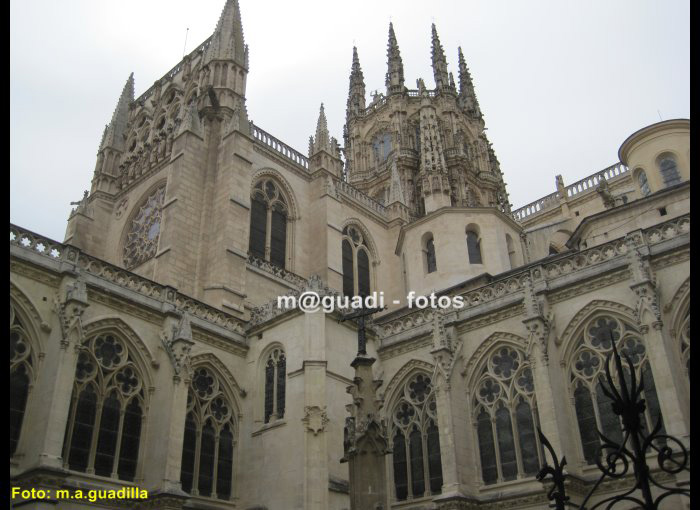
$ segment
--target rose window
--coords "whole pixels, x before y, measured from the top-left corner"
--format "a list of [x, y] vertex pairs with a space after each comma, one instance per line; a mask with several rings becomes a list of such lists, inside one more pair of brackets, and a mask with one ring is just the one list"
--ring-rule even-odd
[[161, 229], [162, 207], [165, 195], [165, 184], [148, 197], [131, 221], [125, 244], [123, 260], [126, 268], [132, 268], [155, 256]]

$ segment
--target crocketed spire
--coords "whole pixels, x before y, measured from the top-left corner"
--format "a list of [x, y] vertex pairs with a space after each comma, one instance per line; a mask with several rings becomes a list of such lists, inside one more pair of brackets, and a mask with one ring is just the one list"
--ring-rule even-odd
[[134, 78], [132, 72], [124, 86], [116, 107], [113, 113], [111, 121], [106, 128], [102, 138], [101, 149], [109, 147], [122, 151], [124, 150], [126, 127], [128, 118], [129, 106], [134, 99]]
[[347, 103], [347, 115], [348, 117], [357, 112], [365, 109], [365, 86], [364, 77], [362, 72], [356, 47], [353, 47], [353, 58], [350, 78], [349, 95]]
[[385, 82], [387, 89], [387, 94], [390, 94], [404, 91], [404, 74], [403, 65], [397, 41], [392, 23], [389, 24], [389, 34], [387, 54], [388, 62], [388, 69]]
[[319, 117], [317, 123], [316, 132], [311, 149], [312, 149], [310, 156], [321, 150], [325, 150], [330, 153], [331, 151], [331, 146], [328, 128], [327, 127], [327, 120], [325, 114], [323, 102], [321, 103]]
[[247, 49], [244, 42], [240, 11], [237, 0], [227, 0], [215, 30], [212, 36], [211, 42], [206, 51], [203, 61], [205, 65], [214, 60], [232, 60], [247, 68]]
[[459, 97], [460, 103], [466, 112], [481, 118], [482, 114], [475, 92], [471, 76], [461, 49], [461, 47], [458, 48], [459, 66]]
[[438, 35], [434, 22], [432, 25], [432, 48], [431, 52], [432, 58], [432, 64], [436, 86], [436, 89], [441, 90], [449, 87], [449, 79], [445, 54]]

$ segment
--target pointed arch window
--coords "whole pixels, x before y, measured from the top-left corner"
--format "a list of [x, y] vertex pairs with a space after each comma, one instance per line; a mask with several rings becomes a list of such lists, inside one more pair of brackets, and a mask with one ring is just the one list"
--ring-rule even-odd
[[226, 500], [231, 499], [233, 482], [233, 457], [235, 442], [235, 423], [232, 403], [222, 390], [218, 378], [206, 367], [195, 368], [188, 394], [181, 467], [181, 485], [183, 490], [189, 494]]
[[536, 475], [543, 460], [541, 446], [535, 432], [538, 423], [532, 371], [530, 366], [522, 352], [504, 345], [491, 354], [484, 366], [476, 387], [477, 388], [473, 402], [473, 419], [479, 446], [479, 452], [483, 482], [487, 485]]
[[264, 387], [264, 423], [284, 418], [285, 406], [286, 376], [286, 359], [284, 351], [278, 348], [272, 350], [268, 356], [265, 364]]
[[442, 485], [442, 474], [439, 433], [436, 410], [436, 402], [430, 377], [426, 374], [417, 374], [404, 385], [401, 395], [393, 410], [392, 417], [393, 467], [395, 496], [398, 501], [432, 495], [440, 494]]
[[[574, 400], [576, 418], [578, 424], [584, 459], [592, 465], [600, 454], [600, 441], [597, 433], [598, 429], [617, 443], [622, 441], [622, 432], [620, 418], [613, 412], [610, 399], [602, 392], [601, 382], [605, 380], [605, 359], [612, 349], [611, 335], [615, 341], [618, 349], [632, 360], [637, 380], [643, 375], [644, 383], [644, 398], [647, 404], [644, 414], [644, 426], [648, 432], [650, 426], [654, 426], [661, 415], [654, 379], [648, 359], [645, 347], [636, 328], [626, 321], [610, 316], [602, 315], [588, 321], [577, 343], [576, 349], [569, 364], [569, 378]], [[620, 377], [617, 371], [611, 366], [611, 373], [615, 381]], [[662, 434], [665, 433], [662, 421]], [[625, 378], [631, 377], [625, 373]]]
[[430, 273], [437, 271], [436, 253], [435, 252], [434, 240], [432, 234], [428, 234], [424, 242], [423, 256], [424, 262], [425, 272], [429, 274]]
[[370, 262], [369, 249], [361, 232], [357, 227], [351, 225], [344, 228], [342, 232], [342, 257], [343, 279], [343, 293], [347, 296], [367, 296], [370, 292]]
[[104, 333], [89, 338], [81, 347], [77, 362], [69, 417], [64, 446], [66, 467], [70, 469], [133, 482], [136, 475], [141, 438], [141, 431], [145, 405], [143, 378], [126, 343], [114, 333]]
[[276, 183], [270, 179], [263, 179], [254, 186], [251, 198], [251, 210], [249, 248], [249, 254], [257, 258], [265, 260], [281, 268], [285, 268], [286, 262], [286, 254], [288, 211], [287, 202]]
[[680, 327], [680, 346], [681, 362], [686, 372], [687, 379], [690, 379], [690, 316], [688, 311]]
[[156, 255], [159, 237], [161, 231], [162, 207], [164, 201], [166, 185], [162, 185], [152, 193], [148, 197], [140, 207], [130, 223], [125, 242], [123, 258], [124, 266], [128, 269], [135, 267], [152, 258]]
[[15, 454], [19, 440], [30, 390], [34, 377], [34, 367], [33, 354], [28, 334], [16, 312], [12, 302], [10, 302], [10, 458]]
[[473, 230], [466, 230], [466, 240], [469, 260], [470, 264], [482, 264], [481, 241], [477, 232]]

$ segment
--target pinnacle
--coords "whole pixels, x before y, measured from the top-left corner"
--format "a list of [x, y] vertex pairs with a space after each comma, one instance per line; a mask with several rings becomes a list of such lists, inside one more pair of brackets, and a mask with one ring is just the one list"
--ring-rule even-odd
[[205, 63], [215, 60], [234, 60], [244, 65], [246, 59], [240, 10], [237, 0], [227, 0], [225, 4], [205, 56]]
[[122, 136], [125, 134], [129, 108], [130, 103], [134, 101], [134, 76], [133, 71], [129, 76], [124, 86], [113, 114], [110, 122], [105, 130], [102, 141], [101, 148], [110, 146], [119, 150], [123, 150], [124, 141]]

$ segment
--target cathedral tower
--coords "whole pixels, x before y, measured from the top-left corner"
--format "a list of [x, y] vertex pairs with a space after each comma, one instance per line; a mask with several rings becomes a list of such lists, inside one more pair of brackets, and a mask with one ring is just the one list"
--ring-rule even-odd
[[243, 313], [247, 250], [252, 141], [250, 137], [245, 98], [248, 63], [248, 49], [244, 41], [238, 0], [227, 0], [213, 34], [140, 96], [134, 99], [134, 75], [129, 77], [101, 141], [91, 189], [70, 216], [65, 240], [106, 260], [154, 280], [162, 282], [233, 313]]
[[505, 186], [498, 161], [485, 134], [485, 127], [470, 74], [460, 47], [459, 52], [459, 90], [450, 71], [435, 25], [431, 29], [431, 55], [435, 89], [428, 89], [421, 78], [417, 80], [417, 89], [410, 90], [405, 87], [403, 65], [394, 26], [390, 23], [387, 52], [386, 95], [375, 91], [369, 105], [365, 107], [365, 85], [356, 49], [354, 49], [344, 133], [346, 166], [349, 182], [382, 204], [388, 204], [394, 166], [412, 216], [419, 217], [442, 207], [493, 207], [505, 212], [511, 211]]

